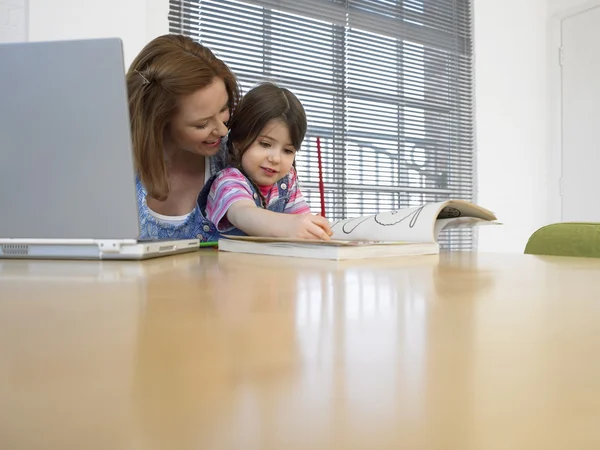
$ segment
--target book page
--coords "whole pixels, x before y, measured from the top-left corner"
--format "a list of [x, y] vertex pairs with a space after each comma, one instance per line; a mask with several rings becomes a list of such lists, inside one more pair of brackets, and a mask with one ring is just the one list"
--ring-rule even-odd
[[440, 230], [449, 228], [468, 227], [482, 224], [492, 223], [496, 218], [492, 212], [471, 203], [459, 200], [447, 200], [399, 210], [383, 212], [376, 214], [329, 222], [333, 233], [331, 241], [249, 236], [222, 236], [229, 239], [265, 242], [312, 243], [331, 246], [346, 246], [365, 245], [375, 243], [421, 242], [436, 243]]
[[285, 238], [277, 237], [242, 236], [230, 235], [222, 235], [223, 238], [232, 240], [247, 241], [267, 243], [297, 244], [308, 245], [317, 245], [341, 247], [346, 246], [357, 247], [355, 246], [376, 245], [385, 245], [390, 243], [388, 242], [360, 241], [346, 240], [335, 240], [333, 239], [328, 241], [317, 239]]
[[401, 242], [436, 242], [440, 230], [450, 226], [472, 226], [481, 222], [496, 220], [495, 216], [492, 212], [466, 201], [454, 200], [430, 203], [421, 206], [386, 212], [337, 221], [330, 222], [333, 233], [332, 239], [341, 240], [371, 240]]
[[438, 203], [432, 203], [416, 207], [393, 211], [389, 211], [371, 215], [331, 222], [331, 228], [333, 232], [332, 239], [341, 240], [367, 240], [417, 242], [435, 242], [434, 229], [434, 224], [443, 202]]
[[458, 218], [453, 218], [437, 219], [435, 226], [435, 235], [438, 236], [441, 231], [451, 229], [472, 227], [484, 225], [500, 225], [500, 223], [479, 218], [471, 217], [456, 217]]
[[449, 200], [441, 203], [443, 207], [438, 216], [438, 219], [452, 218], [457, 217], [470, 217], [483, 219], [487, 221], [492, 221], [497, 219], [493, 212], [472, 203], [462, 200]]

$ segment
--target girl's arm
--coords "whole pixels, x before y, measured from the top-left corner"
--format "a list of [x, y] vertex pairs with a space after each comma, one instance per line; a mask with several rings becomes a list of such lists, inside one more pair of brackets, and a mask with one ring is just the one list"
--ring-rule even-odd
[[276, 213], [257, 207], [253, 199], [253, 190], [248, 184], [246, 179], [237, 169], [229, 168], [222, 171], [212, 184], [207, 200], [206, 211], [207, 219], [214, 223], [219, 232], [226, 234], [233, 226], [250, 235], [272, 237], [283, 237], [319, 239], [328, 239], [331, 233], [328, 222], [324, 218], [311, 215], [308, 209], [306, 214], [294, 214]]
[[232, 203], [227, 212], [227, 220], [237, 228], [243, 231], [249, 235], [269, 237], [280, 237], [329, 240], [332, 233], [329, 226], [329, 222], [325, 218], [308, 213], [300, 214], [295, 214], [277, 213], [257, 207], [253, 201], [247, 200], [240, 200]]

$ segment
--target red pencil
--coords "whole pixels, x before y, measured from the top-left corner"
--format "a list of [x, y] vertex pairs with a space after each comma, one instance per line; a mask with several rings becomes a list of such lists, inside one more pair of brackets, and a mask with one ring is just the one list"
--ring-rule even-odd
[[319, 180], [319, 190], [320, 196], [321, 212], [321, 216], [325, 217], [325, 199], [323, 178], [322, 161], [321, 150], [320, 137], [316, 137], [317, 149], [318, 164]]

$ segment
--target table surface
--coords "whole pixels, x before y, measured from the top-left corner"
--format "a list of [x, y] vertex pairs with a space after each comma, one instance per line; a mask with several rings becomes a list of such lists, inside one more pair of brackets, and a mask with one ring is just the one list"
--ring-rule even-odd
[[500, 449], [600, 449], [600, 260], [501, 254], [461, 253], [349, 262], [319, 261], [222, 253], [209, 249], [142, 262], [81, 261], [0, 261], [0, 449], [74, 449], [441, 449], [475, 450]]

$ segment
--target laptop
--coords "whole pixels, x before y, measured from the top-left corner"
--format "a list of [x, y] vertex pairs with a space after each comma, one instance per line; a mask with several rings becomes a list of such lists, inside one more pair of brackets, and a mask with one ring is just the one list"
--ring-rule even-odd
[[140, 229], [138, 215], [122, 42], [116, 38], [83, 40], [0, 44], [0, 230], [0, 258], [143, 259], [196, 250], [199, 246], [199, 239], [147, 241], [139, 241]]

